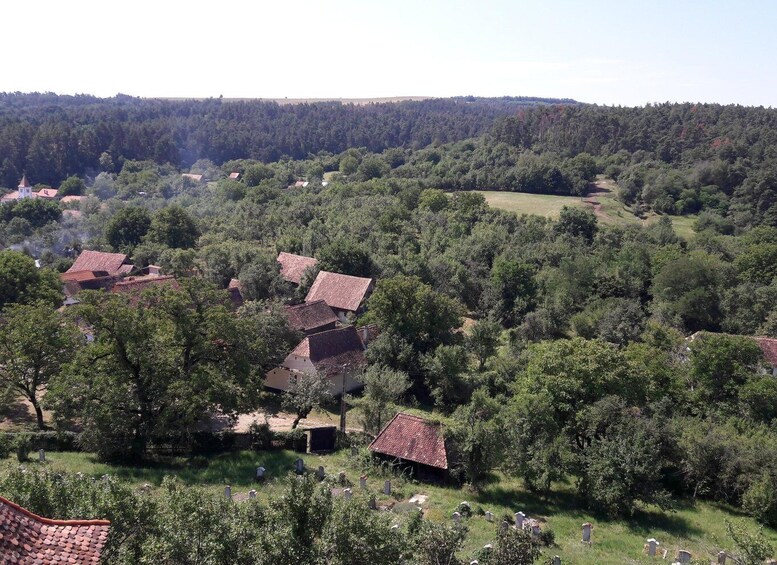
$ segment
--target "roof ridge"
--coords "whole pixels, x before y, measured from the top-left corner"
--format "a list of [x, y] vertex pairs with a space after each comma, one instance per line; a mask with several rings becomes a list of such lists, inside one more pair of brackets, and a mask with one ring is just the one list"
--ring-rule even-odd
[[38, 515], [1, 496], [0, 497], [0, 504], [5, 504], [14, 510], [23, 514], [35, 520], [47, 525], [58, 526], [96, 526], [94, 525], [106, 526], [110, 526], [110, 521], [97, 519], [91, 520], [59, 520], [47, 518]]

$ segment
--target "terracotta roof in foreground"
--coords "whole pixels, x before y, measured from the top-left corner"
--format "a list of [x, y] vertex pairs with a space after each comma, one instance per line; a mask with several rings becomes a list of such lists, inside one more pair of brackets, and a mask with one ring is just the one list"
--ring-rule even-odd
[[387, 424], [370, 445], [369, 449], [374, 452], [441, 469], [448, 469], [447, 453], [443, 436], [441, 426], [419, 417], [400, 412]]
[[281, 266], [280, 274], [283, 279], [294, 284], [300, 284], [302, 276], [307, 268], [314, 267], [318, 262], [315, 258], [288, 253], [284, 252], [280, 252], [277, 259]]
[[3, 563], [34, 564], [73, 563], [81, 565], [98, 564], [108, 537], [110, 522], [105, 520], [52, 520], [38, 516], [0, 496], [0, 556]]
[[357, 277], [324, 271], [320, 271], [304, 300], [309, 303], [318, 300], [324, 300], [330, 307], [348, 311], [356, 312], [359, 308], [374, 280], [370, 278]]

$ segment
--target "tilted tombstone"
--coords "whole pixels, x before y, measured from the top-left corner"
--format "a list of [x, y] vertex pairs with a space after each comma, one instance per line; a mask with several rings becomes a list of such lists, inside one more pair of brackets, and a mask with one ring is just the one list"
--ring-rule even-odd
[[519, 530], [523, 528], [523, 524], [526, 517], [524, 513], [522, 511], [518, 511], [520, 512], [515, 513], [514, 517], [515, 523], [515, 527]]
[[691, 561], [691, 553], [685, 550], [679, 550], [678, 552], [678, 556], [677, 558], [679, 563], [690, 563]]
[[299, 475], [303, 474], [304, 472], [304, 461], [300, 458], [298, 458], [295, 462], [295, 472]]
[[656, 556], [656, 551], [657, 547], [659, 544], [656, 539], [650, 537], [647, 541], [648, 555], [652, 557]]
[[458, 512], [453, 512], [452, 517], [453, 520], [456, 525], [457, 523], [457, 525], [461, 523], [461, 514]]
[[256, 480], [261, 481], [265, 479], [266, 470], [263, 466], [259, 466], [256, 471]]
[[361, 475], [360, 478], [360, 488], [363, 489], [367, 489], [367, 475]]
[[345, 500], [350, 500], [352, 496], [352, 490], [349, 488], [345, 488], [343, 492]]
[[319, 466], [318, 468], [317, 475], [319, 479], [319, 480], [323, 480], [325, 477], [325, 471], [323, 466]]
[[582, 542], [591, 544], [591, 537], [592, 523], [584, 523], [582, 526]]
[[224, 490], [225, 497], [227, 500], [231, 500], [232, 498], [231, 490], [231, 486], [227, 485]]
[[384, 494], [389, 495], [391, 494], [391, 482], [390, 480], [386, 480], [384, 484], [384, 490], [383, 488]]
[[249, 499], [255, 499], [257, 494], [257, 491], [253, 489], [249, 491]]
[[40, 449], [39, 452], [39, 461], [41, 462], [45, 462], [46, 460], [45, 451], [44, 449]]

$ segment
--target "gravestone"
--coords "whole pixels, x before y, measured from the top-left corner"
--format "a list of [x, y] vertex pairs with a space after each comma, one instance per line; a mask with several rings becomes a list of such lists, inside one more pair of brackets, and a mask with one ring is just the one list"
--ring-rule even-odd
[[494, 518], [493, 512], [487, 511], [485, 513], [485, 519], [489, 522], [493, 522]]
[[39, 462], [45, 462], [46, 460], [45, 451], [44, 449], [40, 449], [39, 452]]
[[725, 565], [726, 563], [727, 555], [725, 551], [720, 551], [717, 556], [717, 564], [721, 565]]
[[519, 530], [523, 528], [523, 524], [526, 517], [524, 513], [520, 511], [516, 513], [515, 513], [514, 517], [515, 523], [515, 527]]
[[360, 488], [363, 489], [367, 489], [367, 475], [364, 475], [360, 476]]
[[561, 559], [558, 555], [554, 556], [551, 562], [551, 565], [561, 565]]
[[459, 512], [455, 512], [452, 514], [452, 518], [455, 524], [459, 525], [461, 522], [461, 515]]
[[691, 553], [685, 550], [679, 550], [678, 553], [678, 558], [677, 558], [679, 563], [690, 563], [691, 559]]
[[257, 494], [257, 491], [253, 489], [249, 491], [249, 499], [255, 499]]
[[503, 532], [508, 530], [508, 529], [510, 526], [509, 522], [506, 520], [504, 520], [501, 525], [501, 528]]
[[654, 538], [649, 538], [647, 541], [648, 556], [653, 557], [656, 555], [656, 551], [657, 547], [660, 544]]
[[384, 488], [383, 490], [384, 494], [389, 495], [391, 494], [391, 482], [390, 480], [386, 480], [384, 484]]
[[345, 488], [343, 492], [344, 493], [344, 497], [346, 500], [350, 500], [352, 496], [352, 490], [349, 488]]
[[391, 527], [392, 530], [397, 530], [399, 529], [399, 525], [397, 524], [393, 524]]
[[484, 545], [483, 550], [487, 554], [491, 552], [493, 548], [493, 545], [489, 543], [489, 544]]
[[295, 463], [295, 470], [296, 474], [301, 475], [304, 473], [304, 461], [300, 458], [298, 458]]
[[531, 532], [533, 536], [539, 536], [541, 533], [541, 529], [539, 525], [540, 524], [535, 523], [531, 525]]
[[319, 480], [323, 480], [325, 477], [325, 471], [323, 466], [319, 466], [318, 468], [317, 475]]
[[265, 478], [266, 469], [263, 466], [259, 466], [256, 471], [256, 480], [259, 481], [263, 481]]
[[371, 510], [375, 510], [377, 509], [376, 498], [374, 495], [370, 497], [369, 502], [369, 507]]
[[338, 476], [338, 478], [339, 484], [344, 485], [347, 483], [347, 479], [345, 471], [341, 471]]
[[584, 523], [582, 526], [582, 542], [590, 544], [591, 542], [591, 537], [592, 523]]
[[224, 490], [225, 497], [227, 500], [231, 500], [232, 498], [231, 490], [231, 486], [227, 485]]
[[356, 447], [351, 447], [351, 455], [353, 456], [357, 456], [358, 454], [358, 448]]
[[471, 560], [469, 565], [479, 565], [479, 561], [475, 560], [472, 561]]

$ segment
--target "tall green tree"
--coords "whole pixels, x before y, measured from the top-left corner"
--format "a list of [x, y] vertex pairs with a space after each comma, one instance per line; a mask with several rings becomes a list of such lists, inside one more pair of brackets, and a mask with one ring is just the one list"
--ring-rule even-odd
[[187, 249], [195, 246], [200, 233], [195, 221], [184, 209], [176, 205], [171, 205], [157, 212], [152, 218], [151, 225], [147, 236], [151, 241], [163, 244], [171, 248], [178, 248]]
[[104, 233], [105, 238], [114, 251], [126, 251], [131, 253], [132, 249], [139, 244], [148, 232], [151, 226], [151, 216], [145, 208], [134, 206], [124, 208], [120, 209], [117, 213], [113, 215], [106, 225]]
[[16, 251], [5, 250], [0, 252], [0, 309], [11, 303], [20, 303], [27, 304], [42, 301], [54, 306], [60, 306], [62, 298], [61, 284], [56, 273], [47, 269], [38, 269], [31, 257]]
[[40, 302], [30, 305], [12, 304], [5, 309], [0, 316], [0, 386], [9, 386], [18, 394], [22, 395], [33, 407], [39, 429], [45, 429], [40, 395], [52, 377], [58, 375], [63, 365], [71, 359], [79, 343], [79, 333], [75, 326], [66, 319], [49, 304]]
[[364, 384], [364, 392], [361, 398], [354, 401], [361, 410], [361, 422], [367, 432], [376, 435], [393, 416], [397, 410], [396, 404], [409, 388], [411, 383], [406, 373], [394, 370], [382, 365], [370, 365], [359, 378]]

